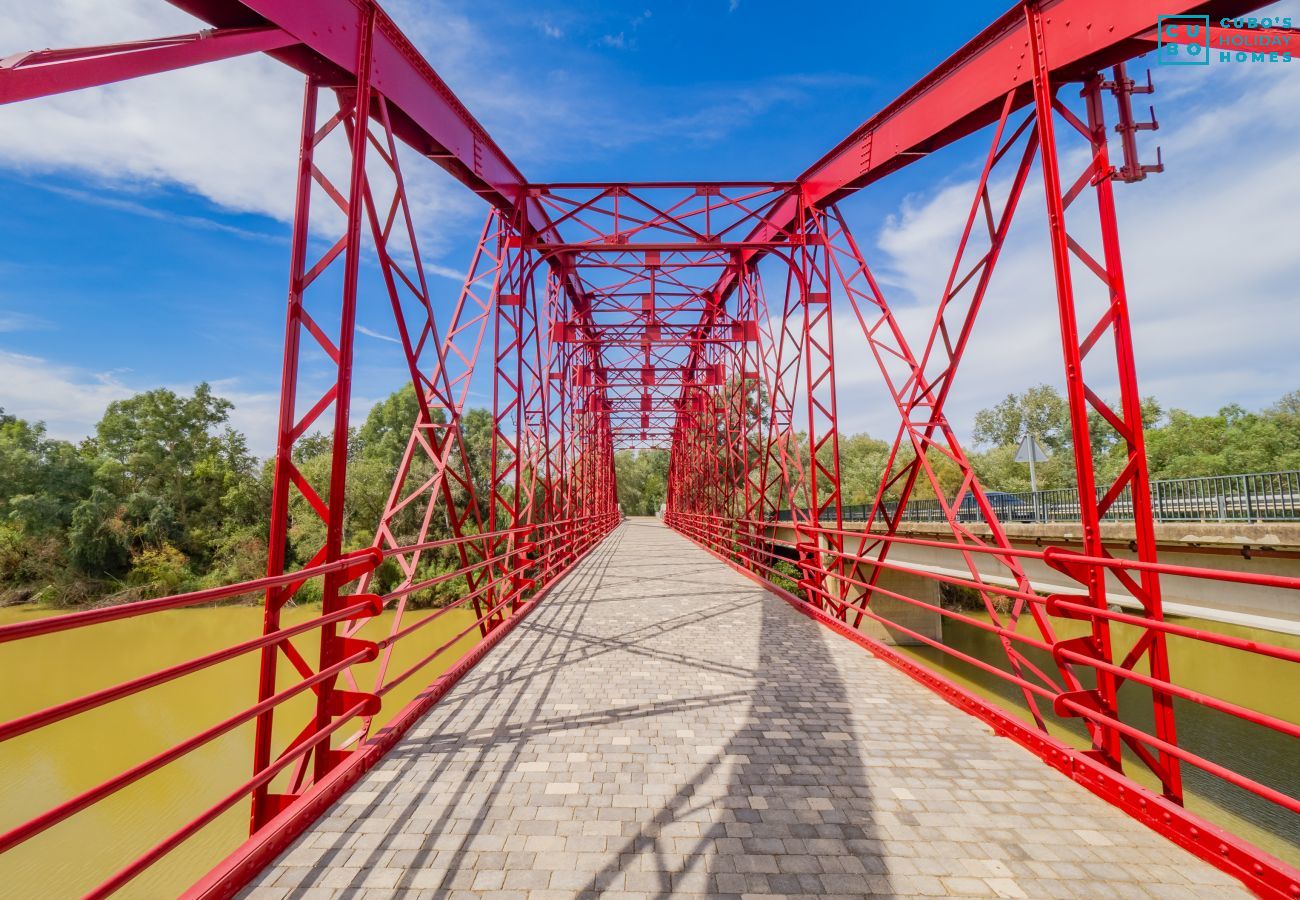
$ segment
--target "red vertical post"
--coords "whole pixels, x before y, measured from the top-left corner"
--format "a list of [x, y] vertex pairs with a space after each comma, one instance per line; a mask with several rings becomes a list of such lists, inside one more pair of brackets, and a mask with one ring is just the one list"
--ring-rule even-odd
[[[325, 561], [333, 561], [342, 555], [344, 531], [352, 368], [355, 332], [355, 321], [366, 186], [366, 155], [370, 140], [371, 54], [375, 16], [374, 7], [367, 7], [362, 14], [362, 29], [358, 52], [357, 81], [351, 101], [351, 167], [348, 200], [343, 290], [338, 341], [337, 390], [334, 400], [334, 423], [329, 484], [330, 511], [326, 524]], [[335, 678], [322, 681], [317, 692], [316, 730], [328, 727], [333, 716], [345, 711], [336, 707], [333, 694]], [[321, 628], [319, 668], [324, 669], [336, 663], [341, 656], [336, 624], [330, 623]], [[346, 580], [340, 572], [325, 576], [321, 613], [328, 614], [338, 610], [340, 591]], [[328, 740], [314, 751], [315, 777], [319, 780], [338, 762]], [[341, 107], [346, 100], [340, 92]]]
[[[337, 91], [340, 109], [324, 126], [317, 127], [318, 84], [309, 78], [304, 105], [285, 344], [270, 533], [268, 539], [268, 573], [284, 572], [291, 488], [295, 488], [325, 525], [326, 538], [309, 563], [333, 562], [342, 557], [350, 395], [357, 280], [360, 266], [360, 231], [364, 214], [366, 148], [369, 140], [370, 50], [375, 13], [370, 7], [358, 13], [360, 34], [357, 83], [353, 89]], [[340, 194], [315, 164], [315, 148], [341, 125], [346, 129], [351, 154], [343, 236], [310, 268], [306, 266], [313, 180], [336, 199]], [[313, 486], [294, 465], [293, 446], [332, 404], [334, 411], [329, 484]], [[334, 364], [334, 383], [301, 418], [296, 409], [302, 337], [305, 331]], [[341, 254], [344, 259], [343, 286], [336, 333], [332, 339], [306, 310], [305, 291]], [[288, 794], [272, 795], [266, 786], [253, 793], [250, 827], [257, 829], [293, 799], [305, 776], [305, 769], [300, 767]], [[311, 722], [298, 734], [295, 743], [326, 727], [337, 712], [333, 677], [315, 685], [316, 709]], [[258, 719], [254, 739], [254, 771], [261, 771], [271, 762], [274, 719], [270, 711]], [[268, 591], [265, 601], [263, 631], [276, 630], [281, 608], [301, 585], [291, 585]], [[259, 698], [267, 698], [275, 691], [277, 652], [269, 649], [260, 657]], [[335, 625], [322, 627], [318, 669], [332, 665], [341, 656]], [[342, 572], [326, 575], [322, 589], [323, 612], [339, 609], [339, 593], [347, 578]], [[311, 752], [315, 777], [320, 778], [339, 758], [325, 742]], [[315, 674], [310, 664], [288, 642], [278, 645], [303, 678]]]
[[734, 254], [733, 263], [738, 273], [738, 298], [736, 316], [743, 335], [736, 355], [738, 407], [741, 449], [742, 505], [741, 509], [743, 554], [751, 569], [758, 571], [754, 563], [759, 559], [763, 534], [758, 522], [767, 515], [767, 507], [761, 470], [762, 445], [761, 418], [763, 395], [761, 372], [762, 349], [759, 330], [760, 303], [756, 273], [752, 267], [744, 263], [740, 254]]
[[[825, 236], [838, 282], [875, 358], [885, 386], [900, 415], [899, 430], [880, 481], [873, 507], [853, 554], [865, 561], [853, 567], [865, 580], [861, 603], [870, 604], [897, 530], [920, 478], [924, 476], [958, 544], [1011, 551], [1011, 544], [975, 472], [973, 464], [947, 420], [944, 408], [1038, 147], [1036, 133], [1029, 129], [1029, 116], [1003, 141], [1015, 97], [1006, 97], [926, 345], [918, 363], [842, 214], [833, 207], [828, 210]], [[1051, 621], [1040, 605], [1016, 600], [1009, 610], [1000, 609], [999, 599], [982, 587], [978, 590], [993, 623], [1014, 628], [1023, 612], [1028, 611], [1046, 642], [1055, 640]], [[1018, 557], [1011, 553], [975, 556], [966, 552], [964, 559], [971, 581], [982, 586], [988, 583], [978, 560], [996, 563], [1000, 575], [1011, 579], [1024, 595], [1034, 590]], [[1026, 139], [998, 217], [989, 192], [990, 176], [1000, 159], [1006, 158], [1022, 136]], [[1022, 652], [1005, 634], [1000, 640], [1011, 669], [1017, 676], [1031, 676], [1053, 688], [1057, 682]], [[955, 490], [945, 487], [938, 475], [936, 458], [956, 468], [959, 480]], [[963, 522], [969, 499], [988, 528], [987, 537]], [[1022, 696], [1037, 725], [1046, 728], [1035, 693], [1022, 686]], [[988, 246], [983, 253], [971, 246], [977, 221], [985, 224]], [[1080, 686], [1069, 664], [1061, 660], [1057, 666], [1063, 683], [1070, 689]], [[861, 624], [863, 612], [855, 613], [854, 626]], [[883, 522], [883, 532], [872, 527]]]
[[[810, 585], [809, 600], [819, 608], [830, 604], [841, 617], [845, 606], [832, 600], [844, 586], [841, 580], [831, 580], [831, 569], [838, 573], [842, 570], [842, 512], [833, 326], [833, 308], [830, 277], [830, 249], [825, 238], [824, 213], [801, 199], [798, 260], [801, 277], [801, 304], [803, 308], [803, 345], [809, 453], [807, 486], [809, 507], [808, 522], [812, 529], [804, 537], [804, 574]], [[824, 520], [835, 532], [821, 532], [819, 527]]]
[[523, 469], [522, 465], [524, 426], [523, 306], [530, 301], [527, 258], [522, 230], [526, 222], [525, 209], [521, 200], [502, 236], [500, 278], [493, 294], [493, 426], [491, 445], [487, 558], [502, 557], [491, 566], [492, 587], [489, 606], [494, 608], [515, 591], [515, 584], [510, 572], [519, 563], [513, 554], [517, 539], [514, 532], [502, 533], [519, 523]]
[[[1051, 80], [1041, 11], [1034, 2], [1025, 5], [1034, 77], [1033, 84], [1065, 373], [1080, 508], [1082, 553], [1100, 558], [1109, 555], [1102, 539], [1101, 518], [1126, 488], [1132, 498], [1138, 558], [1154, 562], [1156, 555], [1141, 414], [1111, 181], [1115, 173], [1110, 165], [1098, 78], [1092, 75], [1085, 87], [1089, 124], [1082, 124], [1059, 102]], [[1094, 730], [1094, 756], [1119, 771], [1125, 744], [1159, 776], [1166, 796], [1181, 803], [1181, 780], [1177, 760], [1163, 752], [1154, 755], [1147, 747], [1104, 724]], [[1097, 487], [1089, 410], [1095, 410], [1123, 439], [1128, 457], [1119, 477], [1102, 492]], [[1091, 183], [1096, 197], [1103, 250], [1103, 263], [1095, 261], [1067, 231], [1066, 208], [1079, 197], [1085, 183]], [[1088, 167], [1068, 194], [1063, 196], [1060, 161], [1054, 123], [1057, 111], [1089, 140], [1092, 157]], [[1106, 310], [1092, 327], [1079, 328], [1080, 313], [1071, 270], [1071, 254], [1078, 256], [1107, 286]], [[1121, 404], [1116, 412], [1090, 386], [1083, 364], [1110, 331], [1115, 355], [1107, 362], [1092, 356], [1092, 361], [1118, 377]], [[1118, 693], [1126, 680], [1098, 667], [1096, 689], [1075, 691], [1065, 695], [1111, 717], [1119, 717]], [[1163, 631], [1147, 630], [1120, 665], [1130, 669], [1147, 654], [1152, 675], [1166, 681], [1170, 675]], [[1089, 615], [1090, 633], [1083, 638], [1057, 643], [1113, 665], [1114, 649], [1108, 619]], [[1144, 614], [1156, 622], [1163, 617], [1158, 581], [1154, 573], [1145, 573], [1140, 584], [1126, 576], [1121, 579], [1142, 605]], [[1108, 608], [1105, 571], [1095, 566], [1069, 566], [1065, 570], [1087, 587], [1090, 604], [1100, 611]], [[1171, 744], [1177, 740], [1171, 698], [1157, 690], [1153, 694], [1156, 736]]]
[[[292, 243], [275, 460], [268, 541], [268, 577], [284, 574], [289, 519], [288, 508], [294, 470], [292, 455], [295, 435], [298, 362], [308, 234], [319, 88], [314, 78], [308, 75], [305, 83]], [[254, 740], [254, 773], [263, 771], [271, 761], [273, 710], [268, 710], [257, 717]], [[260, 703], [275, 693], [277, 660], [280, 652], [277, 646], [268, 646], [260, 652], [258, 698]], [[268, 634], [280, 629], [280, 610], [293, 591], [288, 587], [268, 588], [264, 598], [263, 633]], [[254, 790], [250, 813], [250, 832], [254, 831], [276, 812], [267, 808], [268, 787], [264, 785]]]

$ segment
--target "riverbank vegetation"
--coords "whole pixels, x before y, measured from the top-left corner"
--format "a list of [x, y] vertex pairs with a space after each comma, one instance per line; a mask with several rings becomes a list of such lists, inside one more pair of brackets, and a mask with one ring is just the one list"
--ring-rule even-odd
[[[273, 465], [250, 454], [245, 437], [229, 426], [230, 403], [202, 384], [189, 396], [161, 388], [111, 403], [91, 436], [77, 443], [49, 437], [43, 425], [0, 413], [0, 605], [27, 601], [62, 607], [126, 601], [256, 578], [265, 573]], [[1162, 408], [1153, 399], [1145, 402], [1148, 454], [1153, 478], [1172, 478], [1300, 468], [1300, 390], [1257, 412], [1231, 405], [1208, 417]], [[1065, 400], [1050, 386], [1036, 386], [976, 415], [972, 457], [986, 488], [1012, 491], [1028, 489], [1028, 468], [1013, 461], [1020, 438], [1031, 430], [1053, 456], [1037, 470], [1040, 488], [1064, 487], [1074, 482]], [[409, 385], [375, 406], [349, 437], [347, 548], [369, 545], [416, 418], [417, 401]], [[628, 515], [655, 515], [664, 501], [669, 464], [666, 450], [617, 453], [620, 504]], [[848, 434], [840, 439], [843, 502], [865, 504], [873, 500], [889, 450], [888, 443], [866, 434]], [[486, 474], [490, 467], [491, 415], [480, 408], [465, 412], [462, 430], [478, 497], [487, 497]], [[324, 526], [294, 491], [287, 557], [289, 567], [304, 566], [322, 542]], [[329, 468], [330, 440], [319, 436], [299, 441], [294, 462], [310, 483], [322, 485]], [[1101, 468], [1117, 468], [1122, 458], [1112, 432], [1098, 420], [1095, 432]], [[465, 591], [464, 579], [457, 577], [416, 598], [420, 605], [436, 605]], [[421, 577], [457, 568], [454, 550], [428, 555]], [[383, 591], [396, 583], [399, 573], [390, 561], [378, 572], [375, 587]], [[437, 516], [428, 539], [451, 536], [446, 522]], [[940, 465], [940, 479], [956, 481], [956, 472]], [[313, 600], [313, 584], [306, 585], [300, 599]]]
[[[43, 425], [0, 413], [0, 606], [31, 601], [56, 608], [121, 602], [255, 579], [265, 574], [274, 462], [253, 457], [243, 436], [228, 425], [231, 404], [203, 384], [187, 397], [163, 388], [111, 403], [91, 436], [77, 444], [49, 437]], [[416, 399], [409, 385], [373, 407], [363, 424], [350, 435], [345, 548], [369, 546], [416, 417]], [[324, 524], [297, 491], [291, 491], [287, 567], [304, 567], [324, 540]], [[310, 436], [296, 445], [294, 465], [325, 497], [331, 445], [327, 436]], [[476, 483], [489, 468], [491, 417], [485, 410], [474, 410], [464, 416], [465, 441]], [[422, 593], [414, 605], [435, 605], [466, 590], [461, 577]], [[459, 565], [452, 551], [427, 553], [420, 577], [453, 570]], [[389, 560], [376, 573], [374, 588], [385, 591], [399, 579], [396, 564]], [[312, 581], [298, 591], [298, 602], [319, 599], [319, 581]], [[451, 536], [445, 521], [434, 521], [429, 540]], [[487, 485], [475, 484], [481, 498]], [[394, 528], [415, 527], [400, 520]], [[417, 462], [412, 477], [423, 474]]]

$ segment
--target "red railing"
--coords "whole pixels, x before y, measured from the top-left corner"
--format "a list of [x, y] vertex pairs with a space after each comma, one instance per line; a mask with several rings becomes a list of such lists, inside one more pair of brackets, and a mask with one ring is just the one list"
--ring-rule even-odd
[[[309, 755], [329, 747], [329, 739], [350, 723], [360, 723], [358, 732], [333, 751], [334, 791], [354, 781], [372, 763], [381, 736], [369, 734], [375, 717], [385, 715], [382, 743], [387, 746], [433, 704], [469, 665], [448, 672], [444, 689], [391, 714], [382, 707], [386, 695], [443, 659], [476, 631], [480, 638], [458, 658], [471, 665], [619, 521], [618, 513], [607, 513], [382, 550], [371, 548], [353, 553], [335, 562], [221, 587], [0, 626], [0, 644], [56, 636], [71, 630], [207, 604], [333, 575], [349, 582], [375, 570], [386, 556], [462, 546], [478, 556], [472, 564], [400, 587], [381, 596], [355, 593], [342, 608], [23, 715], [0, 724], [0, 743], [41, 730], [244, 655], [276, 646], [333, 624], [352, 623], [358, 626], [408, 598], [460, 577], [482, 575], [481, 584], [447, 604], [404, 624], [400, 612], [394, 618], [388, 635], [376, 641], [353, 641], [347, 655], [187, 738], [58, 803], [0, 834], [0, 853], [8, 852], [244, 725], [308, 692], [319, 695], [323, 687], [343, 677], [355, 685], [354, 667], [376, 661], [392, 647], [453, 612], [475, 605], [473, 617], [451, 637], [398, 673], [390, 674], [384, 659], [368, 691], [335, 692], [348, 700], [323, 726], [306, 729], [277, 756], [215, 802], [195, 809], [189, 820], [95, 886], [86, 896], [105, 897], [124, 887], [225, 813], [295, 766], [301, 794], [309, 793], [314, 781], [303, 765]], [[291, 807], [249, 839], [249, 846], [268, 854], [273, 844], [264, 838], [304, 826], [311, 819]], [[228, 873], [206, 886], [216, 894], [230, 894], [242, 881]], [[526, 538], [532, 533], [536, 539], [510, 541], [512, 549], [491, 556], [488, 549], [510, 536]], [[256, 683], [248, 684], [248, 697], [256, 698]]]
[[[1018, 617], [990, 607], [987, 620], [883, 586], [872, 574], [876, 568], [993, 595], [1041, 614], [1047, 622], [1115, 623], [1276, 660], [1289, 666], [1289, 683], [1300, 679], [1300, 650], [1086, 604], [1087, 596], [1049, 595], [934, 571], [864, 551], [878, 542], [1042, 562], [1061, 572], [1141, 572], [1290, 591], [1300, 600], [1300, 578], [1261, 573], [1229, 571], [1085, 555], [1056, 547], [1040, 549], [1003, 548], [807, 525], [798, 526], [796, 539], [782, 538], [781, 531], [796, 533], [795, 525], [670, 511], [665, 520], [682, 534], [945, 695], [951, 701], [977, 715], [1127, 811], [1268, 894], [1300, 897], [1300, 871], [1186, 810], [1181, 803], [1148, 790], [1120, 771], [1096, 764], [1090, 751], [1082, 752], [1050, 733], [1042, 720], [1034, 726], [956, 684], [917, 659], [868, 636], [855, 628], [866, 618], [1050, 704], [1056, 726], [1070, 719], [1086, 721], [1090, 729], [1111, 731], [1147, 763], [1159, 752], [1223, 781], [1291, 815], [1300, 815], [1300, 799], [1214, 760], [1156, 736], [1137, 723], [1125, 721], [1118, 710], [1099, 707], [1090, 690], [1064, 688], [1061, 681], [1034, 665], [1014, 671], [956, 648], [882, 614], [871, 602], [874, 597], [888, 598], [1043, 653], [1060, 666], [1090, 669], [1147, 687], [1158, 699], [1178, 698], [1275, 733], [1293, 744], [1292, 758], [1300, 758], [1300, 724], [1098, 657], [1080, 637], [1057, 638], [1050, 624], [1034, 636], [1016, 628]], [[811, 541], [821, 546], [821, 572], [807, 572], [809, 553], [798, 566], [799, 547]], [[1278, 686], [1258, 684], [1260, 696]]]

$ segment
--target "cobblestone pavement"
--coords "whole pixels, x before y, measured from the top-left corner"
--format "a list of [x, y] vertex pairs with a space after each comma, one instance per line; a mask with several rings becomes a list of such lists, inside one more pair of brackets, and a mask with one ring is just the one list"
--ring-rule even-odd
[[1238, 883], [1143, 827], [856, 646], [806, 618], [653, 519], [632, 519], [622, 525], [373, 769], [247, 890], [250, 897], [453, 897], [530, 898], [716, 895], [1079, 897], [1246, 897]]

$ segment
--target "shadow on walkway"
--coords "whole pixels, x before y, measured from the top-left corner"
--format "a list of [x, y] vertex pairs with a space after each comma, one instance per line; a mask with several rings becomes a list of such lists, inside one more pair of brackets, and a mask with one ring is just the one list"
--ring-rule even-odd
[[512, 896], [533, 900], [614, 893], [624, 897], [780, 895], [829, 896], [966, 894], [1004, 897], [1159, 896], [1245, 896], [1235, 882], [1171, 844], [857, 647], [810, 620], [654, 520], [630, 520], [609, 537], [290, 849], [260, 875], [249, 893], [257, 898]]

